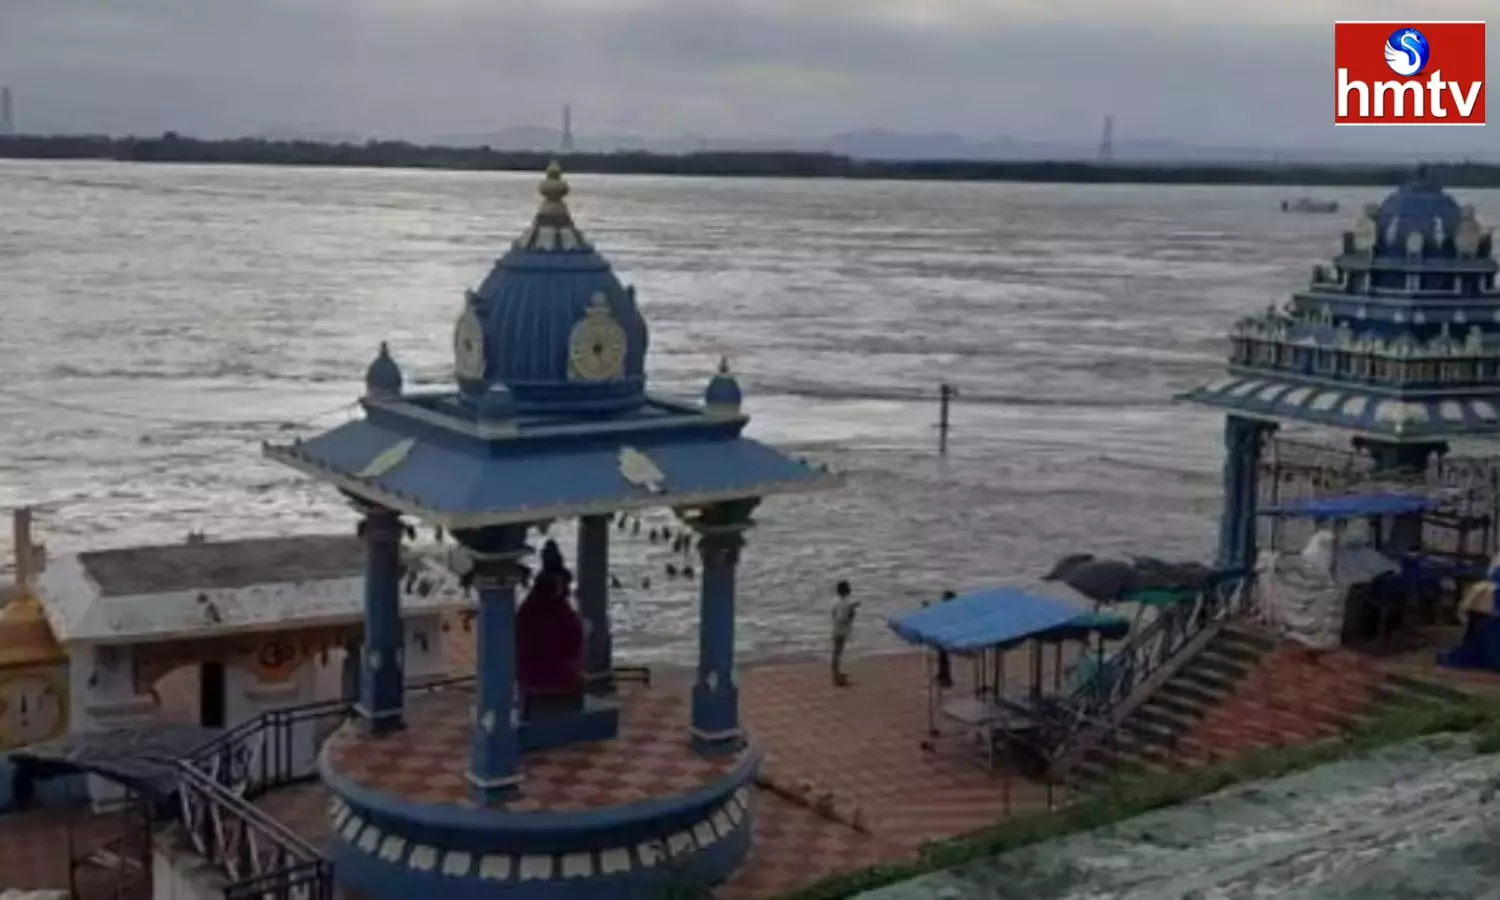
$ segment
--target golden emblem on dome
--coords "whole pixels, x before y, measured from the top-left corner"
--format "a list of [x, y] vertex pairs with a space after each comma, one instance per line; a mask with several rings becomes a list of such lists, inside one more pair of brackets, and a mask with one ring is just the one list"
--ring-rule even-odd
[[1425, 247], [1426, 239], [1425, 235], [1419, 230], [1415, 230], [1407, 234], [1406, 245], [1406, 252], [1410, 255], [1420, 255]]
[[1477, 254], [1484, 232], [1483, 226], [1478, 220], [1473, 206], [1465, 205], [1461, 210], [1461, 219], [1454, 238], [1455, 248], [1460, 256], [1471, 257]]
[[1379, 210], [1371, 203], [1364, 208], [1363, 215], [1356, 221], [1353, 233], [1353, 237], [1355, 249], [1361, 251], [1372, 250], [1376, 242], [1377, 232], [1377, 224], [1376, 217]]
[[0, 673], [0, 748], [11, 749], [39, 743], [59, 737], [66, 730], [68, 722], [66, 678], [65, 673], [24, 670]]
[[457, 379], [463, 381], [482, 381], [485, 376], [486, 360], [483, 324], [478, 315], [472, 294], [466, 296], [463, 309], [455, 325], [454, 338], [454, 374]]
[[628, 340], [624, 329], [612, 314], [604, 294], [595, 293], [584, 316], [573, 327], [570, 333], [569, 354], [569, 379], [573, 381], [592, 382], [623, 379]]

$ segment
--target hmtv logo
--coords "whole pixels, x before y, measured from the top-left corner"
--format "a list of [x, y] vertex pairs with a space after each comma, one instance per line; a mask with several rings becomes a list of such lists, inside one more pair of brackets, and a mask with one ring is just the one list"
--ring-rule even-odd
[[1335, 125], [1485, 125], [1486, 36], [1484, 22], [1335, 22], [1334, 35], [1335, 93]]

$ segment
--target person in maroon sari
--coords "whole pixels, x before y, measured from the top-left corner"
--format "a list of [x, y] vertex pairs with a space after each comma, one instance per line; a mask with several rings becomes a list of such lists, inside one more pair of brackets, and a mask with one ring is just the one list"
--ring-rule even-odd
[[542, 549], [540, 569], [516, 615], [516, 654], [517, 676], [525, 715], [581, 708], [585, 684], [584, 663], [586, 637], [582, 619], [570, 602], [572, 574], [567, 568], [557, 544], [549, 539]]

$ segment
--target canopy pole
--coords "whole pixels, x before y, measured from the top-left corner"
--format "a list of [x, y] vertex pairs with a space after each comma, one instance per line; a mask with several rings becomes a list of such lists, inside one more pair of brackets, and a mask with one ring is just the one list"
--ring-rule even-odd
[[[1004, 708], [998, 705], [998, 699], [1004, 696], [1005, 676], [1003, 657], [1003, 651], [997, 648], [996, 657], [997, 709], [1001, 711], [1000, 728], [1003, 733], [1008, 723], [1004, 715]], [[1004, 816], [1008, 819], [1011, 814], [1011, 789], [1009, 763], [1009, 757], [1005, 761], [1005, 767], [1002, 773], [1002, 791]], [[992, 771], [995, 764], [994, 743], [994, 736], [990, 734], [990, 761]]]
[[1044, 680], [1043, 649], [1041, 643], [1032, 640], [1032, 677], [1030, 694], [1034, 697], [1041, 696]]
[[927, 682], [927, 707], [928, 733], [929, 737], [936, 737], [940, 734], [936, 724], [936, 705], [941, 703], [941, 690], [935, 685], [936, 680], [932, 671], [932, 653], [930, 648], [924, 645], [923, 660], [923, 674]]

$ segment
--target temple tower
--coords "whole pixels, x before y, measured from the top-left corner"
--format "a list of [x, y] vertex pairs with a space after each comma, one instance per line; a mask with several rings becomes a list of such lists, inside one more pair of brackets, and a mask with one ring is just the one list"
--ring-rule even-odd
[[[1361, 211], [1330, 266], [1314, 266], [1309, 285], [1283, 305], [1240, 320], [1232, 329], [1226, 377], [1183, 394], [1180, 399], [1226, 411], [1225, 503], [1220, 533], [1219, 563], [1231, 567], [1251, 566], [1256, 552], [1257, 471], [1265, 439], [1281, 423], [1300, 423], [1350, 433], [1357, 448], [1371, 457], [1377, 474], [1419, 473], [1455, 439], [1500, 434], [1500, 303], [1493, 235], [1475, 215], [1419, 170], [1407, 184]], [[1393, 551], [1407, 550], [1419, 537], [1420, 521], [1410, 520], [1397, 523]]]

